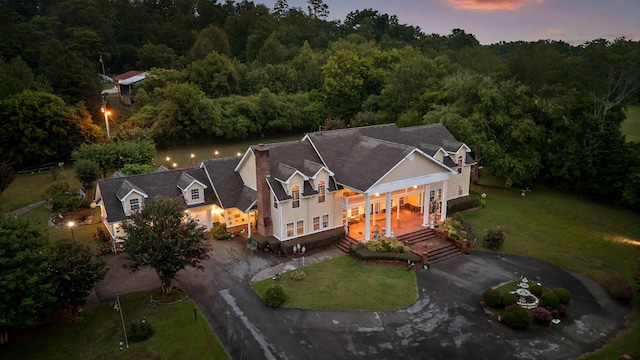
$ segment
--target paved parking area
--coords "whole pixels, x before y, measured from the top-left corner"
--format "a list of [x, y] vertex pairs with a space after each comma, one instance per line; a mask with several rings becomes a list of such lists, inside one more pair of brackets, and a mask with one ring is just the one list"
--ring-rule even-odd
[[[624, 316], [631, 308], [612, 301], [601, 287], [589, 279], [571, 274], [549, 264], [529, 258], [477, 251], [441, 262], [430, 269], [416, 271], [420, 297], [416, 303], [405, 309], [380, 312], [299, 310], [266, 308], [249, 287], [249, 280], [258, 273], [268, 274], [270, 268], [284, 265], [267, 254], [249, 252], [243, 243], [232, 241], [213, 241], [212, 258], [206, 262], [204, 271], [187, 270], [180, 273], [178, 280], [191, 294], [234, 359], [503, 359], [569, 359], [599, 348], [622, 327]], [[524, 331], [515, 331], [496, 321], [493, 316], [485, 313], [480, 304], [482, 290], [506, 281], [518, 279], [521, 274], [548, 287], [566, 287], [572, 294], [569, 316], [560, 323], [549, 328], [535, 328]], [[112, 270], [105, 281], [112, 285], [98, 284], [113, 291], [117, 289], [119, 275]], [[147, 282], [154, 281], [148, 273], [140, 277]]]

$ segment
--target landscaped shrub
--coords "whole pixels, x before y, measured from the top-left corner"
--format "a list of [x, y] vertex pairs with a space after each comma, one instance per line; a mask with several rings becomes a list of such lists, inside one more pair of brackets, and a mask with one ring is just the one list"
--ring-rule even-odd
[[363, 244], [364, 248], [370, 251], [385, 253], [409, 253], [410, 249], [394, 238], [388, 238], [386, 239], [371, 240]]
[[145, 320], [139, 322], [134, 322], [130, 323], [127, 332], [129, 342], [134, 343], [141, 342], [146, 340], [150, 338], [154, 333], [154, 331], [150, 323]]
[[545, 291], [540, 298], [540, 301], [543, 306], [548, 308], [551, 309], [556, 309], [560, 303], [560, 301], [557, 295], [552, 292], [548, 291]]
[[81, 198], [74, 192], [69, 189], [69, 184], [65, 182], [57, 182], [50, 186], [45, 190], [45, 194], [50, 197], [50, 206], [53, 211], [66, 212], [88, 207], [91, 200], [86, 198]]
[[512, 305], [506, 308], [505, 307], [505, 312], [503, 317], [503, 321], [509, 326], [515, 329], [524, 329], [528, 328], [531, 324], [533, 316], [531, 312], [523, 308], [518, 305]]
[[627, 301], [631, 300], [633, 294], [633, 290], [630, 284], [621, 276], [616, 274], [608, 275], [604, 280], [604, 284], [610, 294], [613, 298], [618, 300]]
[[517, 296], [513, 294], [506, 292], [508, 293], [502, 293], [501, 296], [501, 302], [502, 306], [507, 307], [511, 305], [513, 305], [517, 303]]
[[439, 230], [447, 233], [448, 237], [455, 240], [461, 240], [465, 238], [467, 234], [464, 230], [462, 215], [459, 213], [451, 217], [447, 217], [444, 221], [438, 228]]
[[218, 240], [225, 240], [230, 239], [231, 235], [227, 230], [226, 224], [224, 223], [220, 223], [219, 225], [211, 229], [214, 238]]
[[286, 299], [286, 291], [283, 285], [277, 284], [269, 285], [265, 291], [264, 298], [264, 302], [266, 306], [273, 307], [278, 307], [283, 304]]
[[543, 287], [537, 284], [533, 284], [529, 287], [529, 291], [535, 296], [539, 298], [544, 292], [545, 291]]
[[557, 295], [561, 304], [565, 304], [566, 305], [570, 303], [571, 298], [570, 294], [568, 290], [564, 288], [554, 288], [553, 293]]
[[500, 292], [498, 290], [489, 288], [484, 291], [482, 295], [483, 301], [485, 305], [491, 308], [497, 307], [501, 304], [501, 300], [502, 296]]
[[501, 227], [497, 227], [494, 229], [490, 229], [486, 230], [483, 236], [483, 240], [484, 246], [492, 250], [497, 250], [501, 247], [504, 242], [506, 237], [504, 231]]
[[539, 306], [535, 308], [534, 313], [534, 320], [538, 323], [543, 326], [548, 326], [550, 325], [553, 318], [552, 312], [543, 307]]
[[557, 317], [562, 318], [566, 317], [568, 314], [568, 307], [564, 304], [560, 303], [557, 308], [556, 310], [557, 314]]

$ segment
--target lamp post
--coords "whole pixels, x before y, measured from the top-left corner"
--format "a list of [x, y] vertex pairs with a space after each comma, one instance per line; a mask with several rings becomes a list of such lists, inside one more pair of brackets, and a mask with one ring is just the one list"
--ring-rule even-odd
[[110, 139], [110, 133], [109, 120], [109, 116], [111, 113], [111, 112], [107, 110], [106, 105], [102, 107], [102, 112], [104, 113], [106, 130], [107, 132], [107, 138]]
[[293, 246], [293, 250], [295, 255], [299, 255], [298, 262], [298, 267], [297, 272], [300, 273], [300, 270], [303, 265], [304, 267], [304, 254], [306, 250], [306, 246], [301, 246], [299, 243]]
[[191, 160], [192, 166], [195, 166], [195, 154], [192, 153], [190, 156]]
[[71, 230], [72, 235], [72, 239], [75, 243], [76, 240], [75, 239], [74, 229], [75, 223], [73, 221], [69, 221], [67, 224], [67, 225]]

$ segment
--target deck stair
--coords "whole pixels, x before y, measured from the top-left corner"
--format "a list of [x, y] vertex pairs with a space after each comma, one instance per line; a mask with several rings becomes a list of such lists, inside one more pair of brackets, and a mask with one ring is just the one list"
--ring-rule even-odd
[[453, 243], [444, 239], [432, 229], [425, 228], [414, 232], [398, 236], [398, 240], [418, 254], [423, 254], [426, 249], [427, 255], [427, 261], [432, 264], [454, 257], [461, 254], [460, 249]]
[[351, 245], [356, 245], [359, 241], [353, 238], [348, 235], [346, 235], [342, 240], [337, 243], [336, 242], [336, 247], [349, 255], [350, 251]]

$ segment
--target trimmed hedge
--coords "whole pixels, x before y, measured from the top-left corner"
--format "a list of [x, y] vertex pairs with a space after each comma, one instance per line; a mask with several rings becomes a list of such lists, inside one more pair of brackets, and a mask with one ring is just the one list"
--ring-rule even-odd
[[544, 292], [545, 291], [543, 287], [537, 284], [532, 284], [529, 289], [530, 292], [534, 295], [539, 298]]
[[502, 293], [501, 298], [501, 302], [502, 306], [507, 307], [511, 305], [513, 305], [517, 303], [518, 299], [516, 295], [509, 293]]
[[283, 304], [286, 299], [286, 290], [283, 285], [277, 284], [273, 284], [268, 286], [265, 292], [263, 300], [265, 304], [270, 307], [278, 307]]
[[467, 196], [447, 201], [447, 213], [450, 214], [454, 214], [454, 213], [466, 210], [471, 209], [478, 206], [476, 197], [472, 195]]
[[497, 307], [501, 304], [502, 296], [502, 295], [498, 290], [490, 288], [484, 291], [482, 295], [483, 302], [484, 302], [487, 307], [493, 308]]
[[533, 319], [533, 314], [528, 310], [523, 308], [518, 305], [509, 305], [505, 310], [503, 321], [509, 326], [515, 329], [524, 329], [528, 328], [531, 324]]
[[566, 305], [570, 303], [571, 297], [569, 292], [567, 289], [558, 287], [560, 288], [554, 288], [553, 293], [557, 295], [561, 304], [565, 304]]
[[540, 298], [540, 301], [544, 307], [546, 307], [550, 309], [557, 309], [557, 308], [560, 303], [559, 297], [555, 294], [553, 292], [545, 291]]
[[421, 256], [412, 252], [404, 253], [380, 252], [371, 251], [364, 248], [364, 244], [358, 244], [352, 248], [351, 255], [358, 259], [363, 260], [368, 260], [372, 261], [377, 260], [388, 260], [404, 262], [420, 263], [422, 260]]

